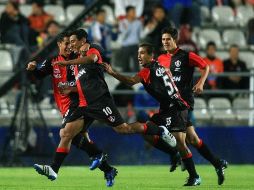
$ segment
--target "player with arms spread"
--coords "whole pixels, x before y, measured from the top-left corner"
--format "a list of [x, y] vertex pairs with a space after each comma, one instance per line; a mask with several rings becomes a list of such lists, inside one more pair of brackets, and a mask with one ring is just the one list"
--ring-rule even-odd
[[[70, 50], [69, 36], [67, 33], [63, 33], [58, 36], [57, 42], [59, 50], [59, 55], [54, 58], [50, 60], [45, 60], [42, 64], [38, 64], [35, 62], [30, 62], [27, 67], [27, 69], [35, 78], [41, 79], [48, 75], [52, 75], [52, 80], [55, 100], [58, 107], [60, 111], [63, 116], [63, 121], [67, 120], [67, 119], [78, 106], [79, 102], [76, 86], [73, 66], [60, 67], [57, 65], [51, 65], [56, 61], [63, 60], [67, 60], [73, 57]], [[85, 126], [85, 130], [90, 123], [86, 122], [86, 120], [77, 119], [76, 121], [65, 123], [60, 131], [60, 135], [61, 139], [58, 147], [55, 154], [53, 162], [51, 166], [35, 164], [34, 166], [38, 173], [42, 174], [48, 177], [49, 179], [54, 180], [57, 178], [57, 174], [62, 162], [63, 162], [64, 158], [68, 153], [70, 148], [69, 140], [72, 139], [71, 143], [80, 149], [86, 151], [89, 156], [93, 161], [90, 167], [91, 171], [97, 167], [104, 172], [105, 176], [109, 176], [112, 172], [116, 173], [116, 169], [107, 164], [106, 156], [90, 139], [86, 131], [82, 131], [73, 138], [70, 134], [77, 127], [79, 128]], [[61, 88], [67, 84], [69, 91], [70, 90], [68, 95], [64, 95], [62, 92], [63, 88]], [[110, 178], [106, 178], [108, 187], [113, 185], [113, 181], [112, 175]]]
[[[165, 54], [163, 54], [158, 57], [158, 62], [166, 68], [170, 69], [174, 79], [175, 83], [178, 88], [181, 95], [188, 103], [190, 106], [189, 112], [194, 109], [194, 93], [199, 94], [203, 92], [203, 88], [204, 84], [209, 72], [209, 67], [207, 63], [199, 56], [192, 52], [187, 52], [183, 50], [178, 48], [176, 43], [178, 35], [177, 29], [173, 28], [165, 28], [162, 32], [162, 42], [164, 49], [168, 52]], [[223, 184], [225, 178], [224, 175], [224, 169], [227, 168], [227, 163], [225, 160], [217, 158], [209, 149], [207, 145], [198, 137], [192, 124], [189, 117], [188, 118], [186, 136], [187, 142], [195, 147], [199, 153], [211, 163], [215, 168], [218, 178], [218, 183], [219, 185]], [[195, 67], [198, 67], [201, 74], [201, 76], [197, 83], [193, 87], [193, 75]]]
[[[195, 179], [195, 185], [200, 185], [201, 180], [195, 169], [194, 163], [192, 159], [192, 155], [185, 142], [185, 136], [187, 117], [188, 110], [189, 106], [181, 96], [178, 90], [173, 81], [173, 78], [170, 72], [153, 59], [153, 47], [149, 44], [140, 44], [138, 51], [138, 55], [139, 63], [144, 67], [139, 73], [132, 77], [123, 75], [113, 70], [110, 65], [104, 64], [105, 67], [108, 73], [118, 80], [127, 84], [132, 85], [139, 83], [143, 84], [146, 91], [156, 99], [160, 104], [159, 113], [153, 115], [150, 119], [150, 121], [158, 125], [163, 125], [167, 127], [170, 132], [176, 137], [177, 143], [177, 148], [184, 162], [189, 173], [189, 179]], [[187, 183], [184, 185], [188, 186], [191, 184]], [[176, 154], [176, 151], [173, 152]]]

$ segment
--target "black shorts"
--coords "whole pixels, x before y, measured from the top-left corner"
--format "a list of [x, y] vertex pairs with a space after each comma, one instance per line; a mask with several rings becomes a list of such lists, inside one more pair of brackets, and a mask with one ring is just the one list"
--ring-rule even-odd
[[73, 117], [75, 110], [76, 112], [77, 107], [73, 107], [69, 108], [63, 117], [62, 124], [62, 128], [64, 128], [65, 127], [67, 123], [69, 123], [78, 119], [82, 119], [84, 120], [84, 124], [83, 128], [81, 132], [83, 132], [87, 131], [87, 130], [90, 126], [93, 123], [94, 119], [84, 116], [83, 115], [79, 117], [76, 117], [76, 119], [72, 119], [75, 117]]
[[111, 96], [109, 95], [105, 95], [94, 103], [87, 105], [89, 106], [84, 107], [80, 107], [76, 108], [66, 122], [70, 122], [83, 117], [86, 121], [86, 117], [87, 118], [91, 120], [97, 120], [103, 122], [112, 127], [115, 127], [124, 123], [125, 123], [122, 117], [117, 109], [115, 104]]
[[193, 114], [193, 111], [192, 110], [188, 110], [187, 125], [186, 123], [187, 126], [185, 127], [189, 127], [193, 126], [193, 124], [191, 120], [191, 114]]
[[188, 110], [179, 111], [174, 107], [166, 109], [160, 109], [159, 113], [153, 115], [150, 119], [150, 121], [154, 122], [157, 125], [162, 125], [166, 127], [171, 132], [185, 132], [186, 130], [187, 120]]

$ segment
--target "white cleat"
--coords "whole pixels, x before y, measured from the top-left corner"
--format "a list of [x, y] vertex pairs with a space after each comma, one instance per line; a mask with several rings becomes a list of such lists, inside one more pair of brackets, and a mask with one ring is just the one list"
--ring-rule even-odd
[[176, 147], [176, 141], [175, 137], [171, 134], [165, 126], [158, 126], [162, 128], [163, 128], [164, 131], [163, 132], [161, 135], [161, 138], [168, 144], [172, 147]]
[[55, 173], [53, 169], [52, 170], [51, 166], [45, 165], [34, 164], [34, 168], [39, 174], [44, 175], [49, 179], [52, 181], [56, 179], [57, 177], [57, 173]]

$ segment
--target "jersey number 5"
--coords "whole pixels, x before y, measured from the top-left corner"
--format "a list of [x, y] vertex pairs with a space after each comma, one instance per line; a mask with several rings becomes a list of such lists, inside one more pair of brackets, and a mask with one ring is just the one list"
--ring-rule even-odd
[[174, 92], [174, 88], [171, 82], [170, 81], [169, 76], [168, 75], [164, 75], [163, 78], [164, 84], [165, 86], [171, 88], [167, 90], [168, 94], [171, 96]]

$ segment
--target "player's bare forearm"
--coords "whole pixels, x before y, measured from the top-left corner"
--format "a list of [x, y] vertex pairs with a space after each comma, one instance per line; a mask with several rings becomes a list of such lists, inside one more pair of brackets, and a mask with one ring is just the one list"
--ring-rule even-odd
[[87, 57], [82, 57], [75, 59], [66, 61], [66, 65], [73, 65], [88, 64], [93, 63], [95, 62], [93, 57], [91, 56], [85, 56]]
[[113, 77], [122, 82], [126, 84], [131, 86], [135, 84], [139, 83], [139, 81], [137, 81], [136, 82], [135, 77], [131, 77], [129, 76], [123, 75], [115, 71], [114, 70], [111, 74]]
[[69, 87], [72, 93], [73, 92], [78, 92], [77, 87]]
[[204, 69], [200, 70], [201, 76], [199, 81], [203, 84], [204, 84], [208, 76], [209, 72], [209, 65], [206, 65]]

